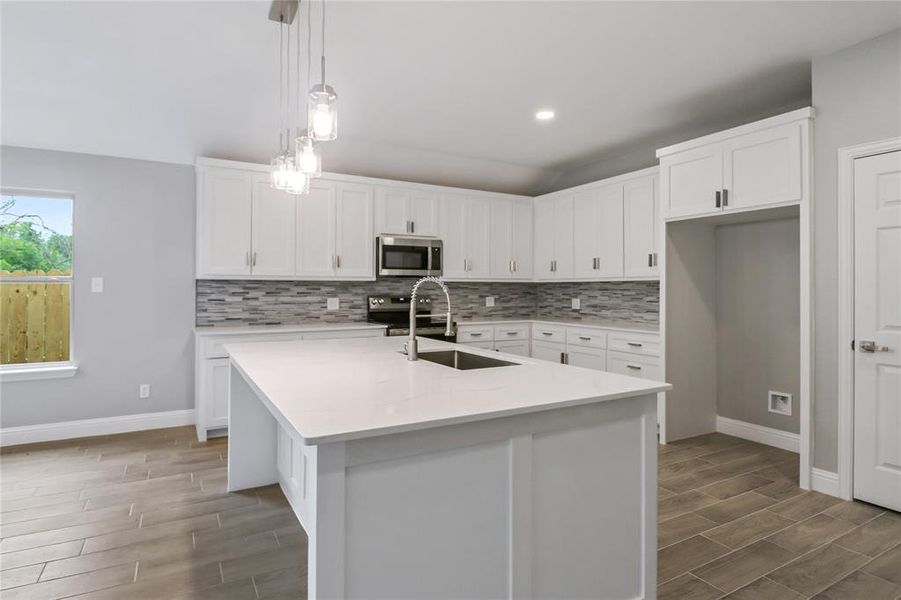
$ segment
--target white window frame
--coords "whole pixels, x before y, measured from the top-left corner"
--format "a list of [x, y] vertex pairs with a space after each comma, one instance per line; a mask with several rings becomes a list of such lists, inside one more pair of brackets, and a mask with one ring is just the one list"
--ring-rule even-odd
[[[75, 302], [74, 269], [73, 265], [72, 275], [50, 276], [13, 277], [7, 276], [0, 278], [3, 283], [27, 283], [32, 282], [61, 283], [65, 282], [69, 284], [69, 360], [37, 363], [24, 363], [0, 365], [0, 383], [4, 384], [19, 381], [68, 378], [77, 374], [78, 366], [75, 360], [74, 327], [74, 308]], [[74, 226], [75, 217], [74, 213], [75, 193], [66, 191], [25, 188], [12, 188], [2, 187], [0, 191], [0, 195], [23, 196], [66, 199], [72, 201], [72, 251], [74, 264], [75, 246]]]

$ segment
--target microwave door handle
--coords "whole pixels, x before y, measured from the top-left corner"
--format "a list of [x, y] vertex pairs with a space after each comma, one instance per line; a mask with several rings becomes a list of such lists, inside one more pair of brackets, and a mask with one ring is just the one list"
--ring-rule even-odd
[[427, 253], [427, 270], [429, 275], [432, 275], [432, 248], [431, 244], [429, 244], [426, 251]]

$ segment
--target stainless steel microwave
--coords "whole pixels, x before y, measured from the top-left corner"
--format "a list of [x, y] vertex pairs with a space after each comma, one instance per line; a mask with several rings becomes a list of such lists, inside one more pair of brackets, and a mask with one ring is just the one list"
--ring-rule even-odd
[[377, 241], [377, 271], [379, 276], [440, 276], [442, 272], [443, 247], [440, 240], [425, 238], [385, 236], [378, 236]]

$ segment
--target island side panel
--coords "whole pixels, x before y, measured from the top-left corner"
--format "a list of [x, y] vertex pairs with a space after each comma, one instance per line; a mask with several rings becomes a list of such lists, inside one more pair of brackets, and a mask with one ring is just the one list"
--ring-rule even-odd
[[[342, 505], [344, 518], [315, 519], [316, 535], [329, 540], [344, 539], [341, 569], [332, 562], [314, 565], [311, 553], [311, 580], [319, 574], [332, 580], [343, 571], [343, 594], [343, 598], [542, 598], [655, 597], [655, 489], [654, 485], [656, 398], [654, 394], [600, 403], [348, 442], [344, 458], [344, 486], [336, 485], [337, 464], [332, 465], [329, 483], [317, 492], [317, 504], [328, 511]], [[316, 550], [311, 552], [323, 557], [334, 555]], [[329, 551], [342, 554], [339, 544]]]
[[228, 482], [227, 489], [231, 492], [278, 483], [277, 461], [277, 422], [258, 395], [250, 386], [241, 372], [231, 364], [229, 382], [229, 407]]

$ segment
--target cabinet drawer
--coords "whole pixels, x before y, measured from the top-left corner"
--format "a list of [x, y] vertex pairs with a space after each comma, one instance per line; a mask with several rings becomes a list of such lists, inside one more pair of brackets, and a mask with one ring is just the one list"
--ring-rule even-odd
[[457, 342], [462, 343], [484, 341], [492, 341], [494, 338], [494, 327], [490, 326], [460, 326], [457, 331]]
[[494, 350], [494, 342], [488, 340], [486, 341], [480, 341], [464, 342], [465, 346], [489, 350]]
[[229, 335], [203, 341], [204, 346], [203, 355], [206, 358], [223, 358], [228, 356], [223, 346], [227, 344], [254, 342], [281, 341], [297, 341], [301, 339], [301, 333], [269, 333], [265, 334]]
[[532, 339], [548, 342], [565, 343], [566, 339], [566, 329], [564, 326], [541, 324], [534, 324], [532, 327]]
[[498, 342], [529, 339], [529, 324], [512, 324], [510, 325], [497, 325], [494, 329], [494, 339]]
[[300, 338], [304, 340], [315, 340], [338, 339], [373, 337], [381, 337], [386, 336], [385, 329], [377, 328], [365, 329], [322, 331], [316, 331], [304, 332]]
[[607, 333], [605, 332], [587, 328], [566, 327], [566, 342], [568, 346], [578, 346], [602, 349], [607, 348]]
[[607, 371], [637, 377], [661, 381], [663, 377], [660, 358], [626, 353], [614, 351], [609, 351], [607, 359]]
[[661, 352], [659, 336], [652, 334], [622, 333], [610, 333], [608, 336], [608, 348], [615, 351], [652, 356], [660, 356]]

